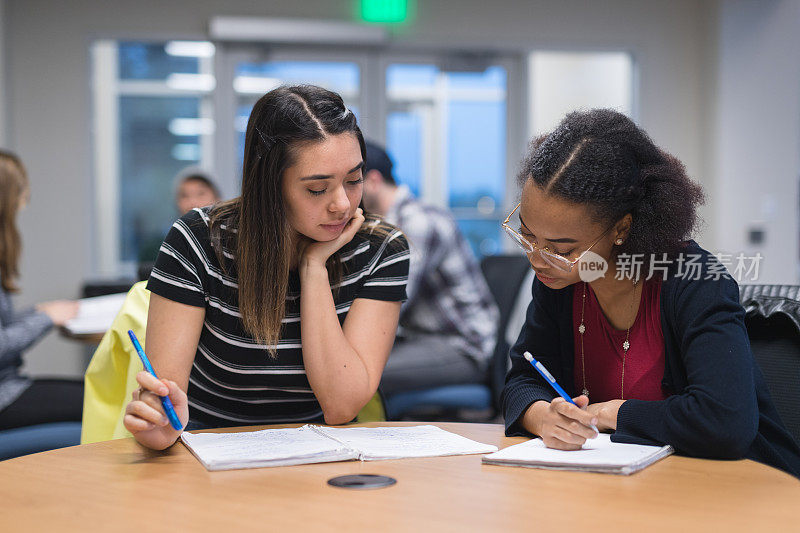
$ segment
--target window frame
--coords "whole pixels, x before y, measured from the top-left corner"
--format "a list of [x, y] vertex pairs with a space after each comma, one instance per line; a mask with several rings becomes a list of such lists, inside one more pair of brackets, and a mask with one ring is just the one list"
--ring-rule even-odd
[[[169, 87], [166, 80], [120, 80], [119, 75], [119, 42], [166, 43], [172, 39], [97, 39], [90, 47], [93, 97], [93, 130], [94, 212], [95, 216], [92, 270], [95, 277], [113, 278], [128, 275], [135, 275], [139, 262], [123, 260], [121, 256], [120, 214], [121, 196], [121, 179], [120, 158], [121, 152], [119, 119], [121, 97], [130, 96], [151, 97], [200, 97], [198, 119], [215, 120], [215, 109], [213, 97], [215, 90], [188, 90]], [[213, 172], [215, 168], [215, 156], [216, 132], [199, 136], [201, 151], [200, 166]], [[198, 58], [198, 74], [214, 74], [214, 58]]]
[[[453, 208], [455, 218], [501, 220], [519, 199], [516, 178], [519, 162], [526, 153], [529, 141], [531, 89], [529, 67], [531, 53], [544, 51], [593, 52], [625, 52], [632, 60], [631, 116], [635, 120], [638, 116], [639, 75], [637, 57], [628, 49], [599, 50], [586, 47], [563, 49], [532, 48], [520, 49], [499, 49], [490, 52], [453, 47], [428, 47], [405, 44], [375, 45], [338, 45], [224, 42], [212, 41], [217, 51], [213, 57], [201, 62], [200, 72], [215, 75], [216, 83], [214, 90], [202, 92], [200, 117], [215, 120], [215, 134], [201, 137], [201, 165], [218, 177], [220, 190], [225, 198], [239, 195], [241, 169], [236, 169], [237, 147], [235, 128], [237, 96], [232, 86], [237, 63], [244, 62], [289, 61], [340, 61], [357, 63], [359, 70], [359, 110], [362, 129], [370, 139], [386, 144], [386, 122], [391, 105], [386, 93], [386, 77], [389, 64], [433, 64], [443, 71], [454, 59], [483, 56], [489, 64], [502, 66], [506, 73], [506, 166], [503, 201], [491, 213], [485, 214], [474, 208]], [[118, 59], [116, 49], [119, 42], [140, 42], [165, 43], [171, 39], [118, 39], [104, 38], [93, 42], [90, 49], [92, 61], [93, 119], [94, 217], [92, 271], [95, 276], [114, 277], [135, 272], [135, 265], [121, 261], [119, 208], [120, 202], [120, 167], [119, 96], [145, 93], [162, 96], [188, 96], [192, 91], [171, 89], [162, 81], [122, 81], [118, 79]], [[447, 208], [447, 160], [439, 157], [423, 175], [425, 182], [423, 200]], [[501, 253], [513, 253], [513, 243], [501, 238]], [[438, 153], [445, 154], [443, 143], [439, 143]]]

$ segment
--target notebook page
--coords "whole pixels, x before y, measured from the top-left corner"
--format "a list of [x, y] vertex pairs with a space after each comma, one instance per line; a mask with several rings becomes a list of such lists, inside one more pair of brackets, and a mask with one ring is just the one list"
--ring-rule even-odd
[[601, 433], [594, 439], [587, 440], [581, 450], [571, 451], [558, 450], [546, 447], [541, 439], [533, 439], [504, 449], [485, 457], [483, 462], [499, 464], [509, 464], [585, 470], [630, 473], [642, 468], [663, 457], [672, 453], [672, 448], [668, 446], [663, 447], [618, 443], [611, 442], [610, 435]]
[[128, 293], [120, 293], [83, 299], [79, 300], [79, 308], [77, 316], [65, 322], [65, 327], [71, 334], [91, 334], [102, 333], [109, 329], [114, 319], [122, 307]]
[[408, 427], [352, 428], [317, 427], [316, 430], [327, 435], [349, 447], [360, 451], [360, 460], [374, 460], [489, 453], [497, 450], [496, 446], [480, 443], [431, 425]]
[[217, 470], [271, 466], [277, 466], [356, 459], [359, 452], [349, 449], [337, 442], [317, 433], [308, 425], [300, 428], [288, 429], [271, 429], [252, 432], [220, 433], [182, 433], [181, 440], [208, 470]]

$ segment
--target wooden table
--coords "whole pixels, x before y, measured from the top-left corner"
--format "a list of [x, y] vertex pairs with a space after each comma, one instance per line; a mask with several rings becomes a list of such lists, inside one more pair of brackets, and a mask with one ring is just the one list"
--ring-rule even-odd
[[[552, 531], [567, 532], [712, 531], [800, 531], [800, 481], [780, 471], [752, 461], [713, 461], [671, 456], [631, 476], [621, 476], [482, 465], [478, 455], [371, 462], [346, 462], [231, 471], [209, 472], [179, 443], [166, 452], [146, 451], [129, 438], [51, 451], [0, 462], [0, 531], [135, 531], [208, 532], [223, 533], [245, 530], [276, 531]], [[351, 473], [379, 473], [397, 478], [396, 486], [373, 490], [348, 490], [327, 486], [328, 478]], [[440, 427], [478, 441], [504, 447], [524, 440], [504, 437], [500, 425], [440, 423]], [[386, 423], [391, 426], [416, 425], [409, 423]]]

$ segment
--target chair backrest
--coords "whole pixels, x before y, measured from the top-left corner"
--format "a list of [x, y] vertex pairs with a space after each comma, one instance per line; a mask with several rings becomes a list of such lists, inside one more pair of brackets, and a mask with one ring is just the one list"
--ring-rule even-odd
[[505, 331], [522, 283], [530, 267], [530, 263], [524, 255], [497, 255], [485, 257], [481, 262], [481, 269], [499, 309], [498, 337], [489, 367], [489, 385], [491, 389], [495, 407], [499, 409], [500, 398], [504, 384], [510, 347], [505, 338]]
[[746, 324], [753, 354], [764, 375], [773, 401], [780, 416], [790, 433], [800, 442], [800, 286], [786, 285], [743, 285], [740, 289], [740, 300], [746, 311]]

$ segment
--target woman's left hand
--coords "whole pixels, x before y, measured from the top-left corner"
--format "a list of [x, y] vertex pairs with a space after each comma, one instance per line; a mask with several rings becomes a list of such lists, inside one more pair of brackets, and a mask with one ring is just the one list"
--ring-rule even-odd
[[320, 266], [324, 267], [328, 258], [346, 244], [352, 240], [356, 233], [361, 227], [365, 219], [361, 208], [357, 208], [354, 215], [345, 226], [341, 233], [337, 238], [330, 241], [312, 241], [306, 238], [301, 241], [298, 246], [298, 254], [300, 258], [300, 269], [310, 266]]
[[605, 402], [590, 404], [586, 407], [587, 411], [593, 414], [597, 417], [598, 421], [597, 427], [599, 431], [616, 431], [618, 412], [625, 400], [618, 399]]

